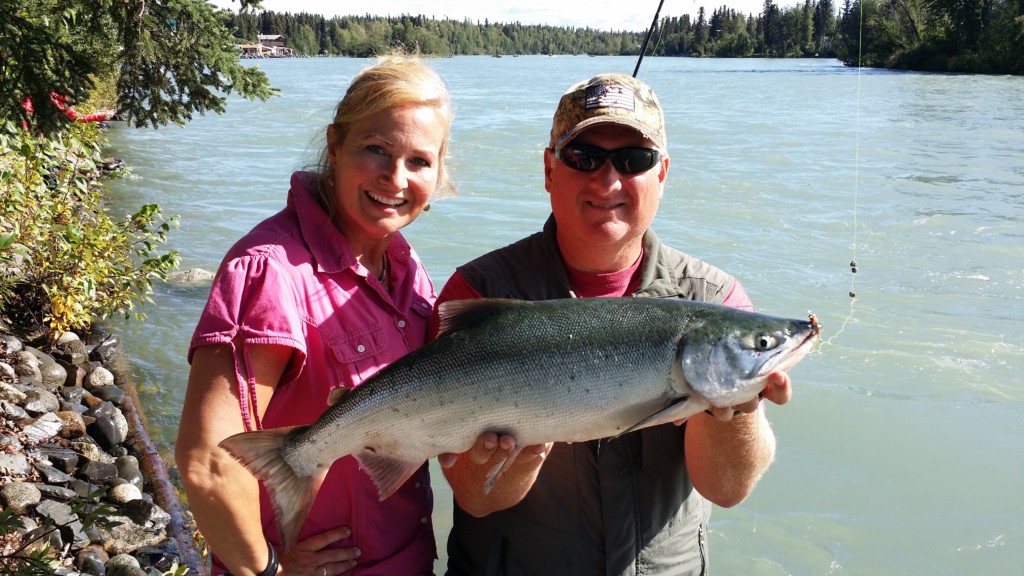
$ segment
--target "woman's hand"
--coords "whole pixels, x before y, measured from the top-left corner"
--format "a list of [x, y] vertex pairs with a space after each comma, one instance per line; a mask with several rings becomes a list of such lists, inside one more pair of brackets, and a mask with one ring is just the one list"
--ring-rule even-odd
[[332, 576], [347, 573], [356, 566], [361, 550], [355, 547], [341, 548], [331, 548], [330, 545], [351, 536], [351, 530], [347, 527], [341, 527], [317, 534], [296, 543], [285, 553], [281, 555], [280, 566], [285, 576]]

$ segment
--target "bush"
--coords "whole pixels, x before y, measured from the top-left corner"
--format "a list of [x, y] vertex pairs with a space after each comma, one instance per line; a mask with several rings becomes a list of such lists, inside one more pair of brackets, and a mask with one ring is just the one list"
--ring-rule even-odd
[[177, 218], [164, 219], [157, 205], [143, 205], [136, 213], [117, 219], [103, 203], [99, 128], [94, 124], [75, 124], [45, 140], [6, 125], [0, 129], [0, 322], [0, 327], [30, 340], [88, 328], [94, 321], [116, 314], [144, 318], [135, 306], [150, 300], [152, 278], [163, 278], [178, 265], [178, 253], [157, 251]]

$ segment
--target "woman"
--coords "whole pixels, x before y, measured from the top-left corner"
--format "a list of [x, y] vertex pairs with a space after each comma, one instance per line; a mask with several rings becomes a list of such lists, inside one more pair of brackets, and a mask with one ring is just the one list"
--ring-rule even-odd
[[218, 272], [190, 348], [191, 371], [175, 453], [196, 522], [213, 553], [213, 574], [327, 576], [350, 572], [362, 574], [430, 574], [436, 550], [430, 521], [432, 498], [426, 465], [392, 497], [379, 503], [376, 488], [351, 456], [337, 461], [329, 471], [295, 545], [282, 551], [271, 505], [261, 484], [217, 445], [222, 439], [245, 430], [311, 424], [327, 409], [328, 394], [336, 387], [355, 388], [379, 369], [423, 344], [435, 294], [425, 269], [399, 231], [427, 209], [430, 198], [451, 188], [444, 163], [452, 114], [448, 92], [440, 76], [415, 58], [389, 57], [360, 73], [349, 87], [326, 134], [326, 146], [317, 172], [295, 172], [285, 209], [257, 226], [229, 251]]

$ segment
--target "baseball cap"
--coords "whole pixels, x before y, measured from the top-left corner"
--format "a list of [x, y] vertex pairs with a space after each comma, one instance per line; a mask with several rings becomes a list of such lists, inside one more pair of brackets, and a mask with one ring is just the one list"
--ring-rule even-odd
[[666, 140], [663, 110], [652, 89], [641, 81], [625, 74], [601, 74], [571, 87], [561, 98], [554, 115], [549, 146], [557, 149], [569, 142], [585, 129], [600, 123], [611, 123], [631, 127], [664, 151]]

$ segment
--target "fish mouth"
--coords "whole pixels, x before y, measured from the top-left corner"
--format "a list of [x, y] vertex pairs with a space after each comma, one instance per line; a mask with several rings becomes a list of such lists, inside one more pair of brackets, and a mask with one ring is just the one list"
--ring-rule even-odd
[[809, 353], [815, 341], [821, 333], [821, 325], [814, 320], [809, 323], [807, 334], [798, 342], [784, 352], [775, 356], [764, 364], [759, 372], [758, 376], [764, 376], [773, 372], [780, 371], [785, 371], [796, 365], [803, 357]]

